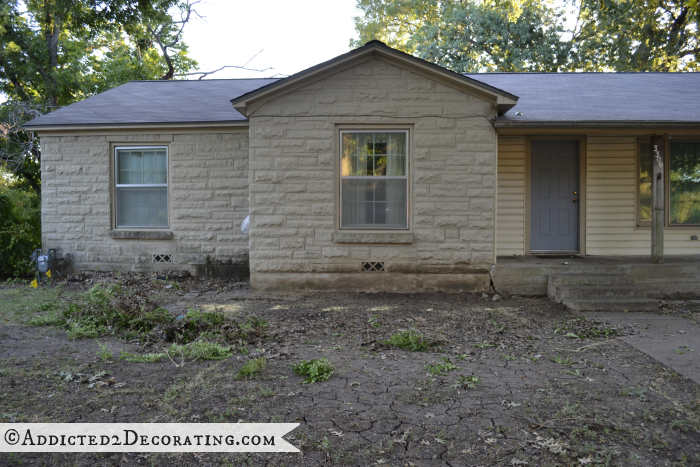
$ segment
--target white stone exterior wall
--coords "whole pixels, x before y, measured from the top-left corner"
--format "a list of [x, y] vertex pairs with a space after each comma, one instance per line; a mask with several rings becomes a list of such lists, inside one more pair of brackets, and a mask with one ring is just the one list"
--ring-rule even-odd
[[[248, 263], [248, 237], [240, 232], [240, 224], [248, 214], [248, 129], [205, 133], [194, 129], [187, 134], [166, 133], [77, 136], [41, 136], [42, 152], [42, 248], [59, 248], [59, 255], [69, 255], [76, 269], [153, 270], [186, 269], [195, 272], [195, 264], [223, 262]], [[112, 239], [109, 232], [113, 230], [112, 201], [114, 186], [110, 168], [115, 146], [137, 146], [142, 145], [163, 145], [169, 148], [169, 180], [170, 228], [172, 240], [156, 240]], [[152, 254], [172, 254], [172, 264], [152, 264]]]
[[[377, 59], [372, 59], [267, 102], [250, 115], [250, 192], [251, 238], [250, 246], [251, 284], [254, 290], [396, 290], [413, 291], [446, 290], [458, 291], [481, 290], [489, 287], [488, 271], [494, 260], [496, 163], [497, 137], [489, 120], [497, 115], [493, 104], [407, 70]], [[338, 125], [353, 125], [365, 129], [378, 125], [396, 125], [409, 128], [412, 151], [409, 173], [411, 187], [409, 220], [414, 237], [412, 244], [368, 243], [336, 243], [339, 155], [337, 145]], [[360, 273], [362, 261], [385, 261], [385, 273]]]

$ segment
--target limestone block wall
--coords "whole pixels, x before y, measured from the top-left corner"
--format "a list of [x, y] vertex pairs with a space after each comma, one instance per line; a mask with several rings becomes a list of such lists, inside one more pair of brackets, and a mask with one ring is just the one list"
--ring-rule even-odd
[[[241, 221], [248, 215], [248, 129], [210, 132], [193, 129], [187, 132], [156, 132], [144, 134], [96, 134], [77, 136], [41, 135], [42, 155], [42, 248], [58, 248], [60, 256], [69, 255], [76, 269], [133, 270], [139, 271], [185, 269], [195, 272], [197, 264], [223, 262], [248, 263], [248, 237], [240, 232]], [[169, 147], [169, 229], [155, 229], [172, 233], [172, 238], [167, 240], [120, 239], [110, 238], [110, 232], [114, 230], [112, 201], [114, 186], [111, 164], [115, 146], [155, 145]], [[153, 254], [171, 254], [172, 263], [152, 263]]]
[[[412, 291], [447, 290], [455, 291], [482, 290], [489, 287], [488, 269], [494, 260], [496, 163], [497, 137], [490, 121], [497, 113], [492, 104], [395, 65], [372, 59], [265, 103], [250, 116], [250, 144], [251, 286], [257, 290], [325, 289], [330, 290], [389, 290]], [[339, 163], [338, 128], [379, 129], [383, 126], [409, 129], [411, 150], [409, 168], [409, 220], [413, 243], [343, 243], [334, 241], [338, 229]], [[361, 273], [362, 261], [384, 261], [386, 271], [379, 273]]]

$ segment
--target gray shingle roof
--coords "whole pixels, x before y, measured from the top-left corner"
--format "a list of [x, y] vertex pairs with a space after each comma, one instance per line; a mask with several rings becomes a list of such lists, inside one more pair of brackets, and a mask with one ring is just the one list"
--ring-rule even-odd
[[117, 125], [159, 123], [216, 123], [246, 121], [246, 118], [231, 106], [231, 99], [278, 80], [276, 79], [234, 79], [230, 80], [207, 80], [137, 81], [128, 83], [84, 100], [62, 108], [31, 121], [24, 127], [87, 125]]
[[[518, 104], [497, 120], [504, 123], [567, 122], [671, 122], [689, 123], [700, 122], [700, 73], [485, 73], [481, 74], [466, 74], [470, 77], [520, 96]], [[520, 112], [523, 116], [515, 116], [516, 112]]]
[[[700, 123], [700, 73], [484, 73], [465, 75], [471, 78], [520, 97], [517, 105], [497, 120], [502, 124], [561, 124], [583, 122], [609, 122], [613, 123], [656, 122]], [[131, 82], [43, 116], [26, 124], [27, 128], [51, 126], [155, 124], [244, 122], [246, 118], [232, 107], [231, 100], [277, 81], [277, 79], [238, 79], [233, 80], [159, 81], [143, 81]]]

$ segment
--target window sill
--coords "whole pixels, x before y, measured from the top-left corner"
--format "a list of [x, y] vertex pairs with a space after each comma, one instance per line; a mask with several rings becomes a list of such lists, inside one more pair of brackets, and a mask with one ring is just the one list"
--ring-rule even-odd
[[110, 233], [110, 238], [115, 239], [124, 239], [147, 240], [169, 240], [173, 238], [173, 233], [170, 231], [155, 231], [133, 230], [112, 230]]
[[334, 235], [334, 243], [351, 243], [396, 244], [412, 244], [414, 240], [413, 237], [413, 233], [402, 232], [400, 233], [362, 233], [336, 232]]

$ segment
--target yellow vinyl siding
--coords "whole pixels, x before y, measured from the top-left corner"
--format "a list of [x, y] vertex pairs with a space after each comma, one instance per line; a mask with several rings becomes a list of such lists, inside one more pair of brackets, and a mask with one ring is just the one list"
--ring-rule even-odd
[[[651, 229], [636, 228], [636, 141], [634, 137], [598, 137], [588, 136], [587, 173], [586, 240], [586, 250], [588, 255], [651, 255]], [[690, 240], [691, 235], [700, 233], [700, 229], [683, 229], [665, 228], [665, 255], [700, 254], [700, 242]]]
[[497, 256], [525, 255], [525, 155], [526, 141], [524, 137], [499, 137], [498, 144], [497, 231]]

